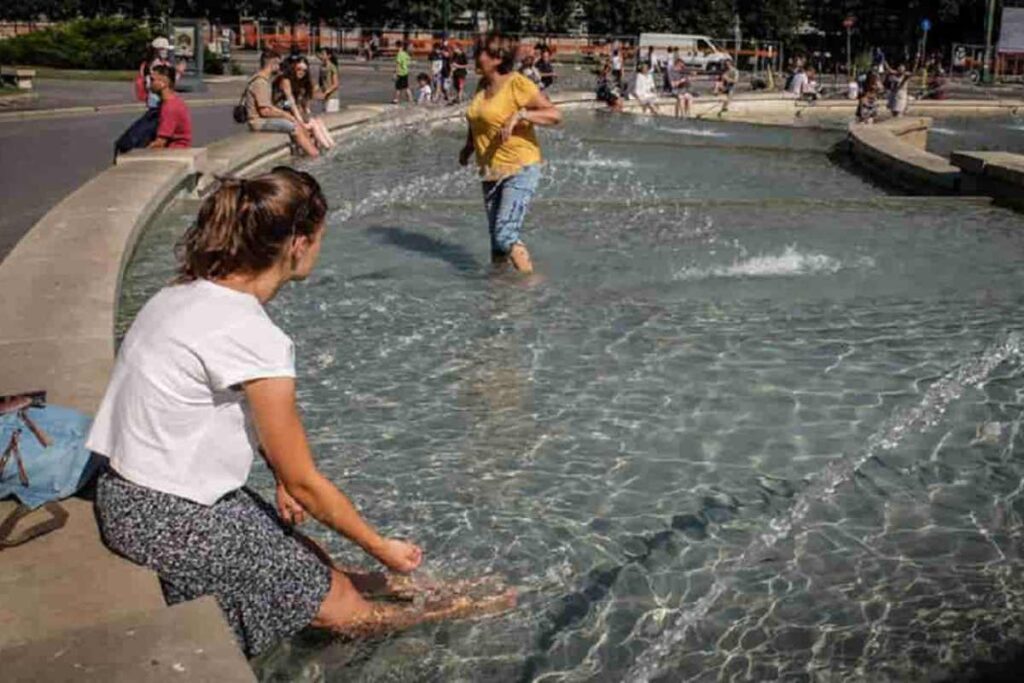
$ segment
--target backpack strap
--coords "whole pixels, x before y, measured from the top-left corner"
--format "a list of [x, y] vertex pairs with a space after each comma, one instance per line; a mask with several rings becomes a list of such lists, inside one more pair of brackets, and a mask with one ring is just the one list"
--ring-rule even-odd
[[0, 551], [23, 544], [33, 539], [65, 526], [70, 515], [61, 504], [55, 501], [44, 503], [42, 508], [50, 514], [50, 518], [29, 527], [17, 534], [12, 534], [19, 521], [33, 511], [23, 504], [19, 504], [0, 524]]

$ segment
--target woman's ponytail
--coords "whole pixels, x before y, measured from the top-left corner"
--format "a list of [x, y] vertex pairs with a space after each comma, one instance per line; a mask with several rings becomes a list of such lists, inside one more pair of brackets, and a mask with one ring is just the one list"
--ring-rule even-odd
[[222, 178], [218, 189], [203, 202], [196, 221], [186, 232], [177, 245], [178, 271], [177, 282], [187, 282], [198, 279], [216, 279], [235, 273], [257, 273], [273, 266], [289, 241], [297, 235], [312, 236], [326, 218], [327, 204], [319, 185], [311, 175], [286, 167], [277, 167], [270, 172], [252, 179]]

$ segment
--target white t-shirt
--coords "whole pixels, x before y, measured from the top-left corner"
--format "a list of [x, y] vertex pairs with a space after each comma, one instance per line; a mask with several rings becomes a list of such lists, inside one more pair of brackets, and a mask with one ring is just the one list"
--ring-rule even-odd
[[208, 505], [246, 483], [259, 443], [239, 384], [258, 378], [295, 376], [293, 342], [270, 319], [256, 297], [203, 280], [186, 284], [171, 286], [159, 291], [140, 311], [121, 345], [108, 388], [94, 420], [86, 445], [90, 450], [109, 457], [112, 467], [126, 479], [140, 485]]
[[430, 85], [424, 84], [417, 89], [417, 103], [422, 104], [426, 104], [430, 102], [432, 94], [432, 90]]
[[639, 72], [635, 75], [634, 88], [634, 94], [637, 99], [645, 101], [657, 98], [653, 77], [650, 73], [644, 74]]

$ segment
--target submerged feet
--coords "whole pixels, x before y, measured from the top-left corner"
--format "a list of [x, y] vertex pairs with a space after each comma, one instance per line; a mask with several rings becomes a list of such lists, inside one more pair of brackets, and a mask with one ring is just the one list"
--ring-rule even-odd
[[526, 246], [521, 242], [515, 242], [507, 254], [503, 254], [498, 252], [492, 253], [492, 263], [495, 267], [500, 268], [510, 264], [514, 267], [516, 271], [522, 274], [533, 274], [533, 268], [532, 260]]
[[371, 573], [349, 575], [355, 585], [366, 598], [375, 598], [367, 611], [330, 626], [335, 633], [349, 637], [371, 637], [406, 629], [424, 623], [453, 619], [473, 618], [497, 614], [515, 607], [517, 600], [516, 589], [508, 588], [501, 577], [490, 575], [475, 579], [450, 582], [426, 580], [405, 576]]

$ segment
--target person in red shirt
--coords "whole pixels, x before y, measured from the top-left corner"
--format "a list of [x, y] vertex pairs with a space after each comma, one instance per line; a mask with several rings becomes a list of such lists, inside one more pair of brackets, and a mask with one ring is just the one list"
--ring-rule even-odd
[[172, 67], [161, 65], [152, 67], [150, 90], [160, 96], [161, 102], [156, 139], [147, 146], [151, 148], [188, 148], [192, 146], [192, 132], [190, 112], [184, 101], [173, 90], [174, 72]]

